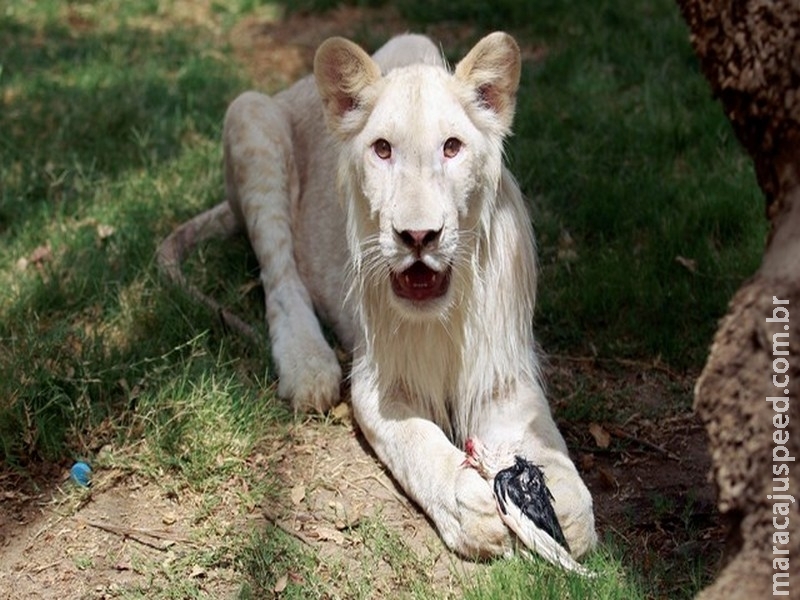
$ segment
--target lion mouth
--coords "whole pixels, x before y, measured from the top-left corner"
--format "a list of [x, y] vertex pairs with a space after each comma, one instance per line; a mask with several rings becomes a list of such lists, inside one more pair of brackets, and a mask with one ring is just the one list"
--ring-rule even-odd
[[437, 271], [427, 266], [421, 261], [417, 261], [400, 273], [392, 273], [391, 278], [392, 288], [395, 294], [402, 298], [418, 302], [422, 302], [441, 297], [448, 291], [450, 280], [450, 269], [443, 271]]

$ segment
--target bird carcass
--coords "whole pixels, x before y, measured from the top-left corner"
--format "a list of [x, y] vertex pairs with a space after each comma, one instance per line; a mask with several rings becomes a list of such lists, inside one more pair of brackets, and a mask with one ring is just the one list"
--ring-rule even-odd
[[541, 556], [551, 563], [569, 571], [593, 578], [595, 574], [577, 562], [572, 556], [552, 504], [554, 499], [546, 484], [545, 475], [541, 468], [522, 456], [500, 452], [492, 454], [481, 441], [470, 437], [465, 444], [466, 459], [464, 464], [475, 469], [492, 484], [499, 514], [501, 518], [530, 552]]

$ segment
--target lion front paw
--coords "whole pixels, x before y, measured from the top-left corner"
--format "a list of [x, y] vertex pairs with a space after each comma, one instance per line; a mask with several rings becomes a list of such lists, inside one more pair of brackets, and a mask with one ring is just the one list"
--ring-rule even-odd
[[498, 556], [509, 556], [512, 551], [512, 538], [510, 532], [498, 515], [495, 499], [490, 485], [474, 469], [462, 469], [457, 473], [455, 489], [455, 517], [440, 526], [440, 534], [445, 542], [451, 549], [465, 557], [472, 559], [483, 559]]
[[340, 385], [342, 377], [342, 370], [334, 352], [330, 347], [325, 346], [319, 353], [308, 353], [300, 359], [292, 361], [284, 369], [279, 368], [278, 394], [282, 397], [291, 399], [293, 409], [297, 412], [325, 412], [338, 402], [340, 395]]

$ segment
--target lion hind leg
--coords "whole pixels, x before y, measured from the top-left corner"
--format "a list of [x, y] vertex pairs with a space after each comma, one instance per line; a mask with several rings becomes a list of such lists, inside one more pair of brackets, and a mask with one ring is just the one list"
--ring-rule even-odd
[[265, 293], [266, 309], [273, 358], [278, 370], [278, 394], [290, 398], [296, 411], [325, 411], [338, 401], [342, 372], [335, 353], [325, 339], [308, 291], [300, 276], [295, 258], [292, 222], [292, 203], [300, 192], [294, 160], [289, 116], [281, 106], [268, 96], [254, 92], [248, 92], [238, 97], [230, 106], [225, 118], [224, 137], [226, 188], [233, 213], [242, 221], [260, 266], [260, 276]]

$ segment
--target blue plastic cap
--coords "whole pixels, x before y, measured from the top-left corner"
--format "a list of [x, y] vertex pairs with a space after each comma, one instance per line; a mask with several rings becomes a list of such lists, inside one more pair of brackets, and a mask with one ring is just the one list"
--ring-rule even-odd
[[89, 487], [92, 472], [90, 466], [84, 462], [77, 462], [70, 468], [70, 477], [75, 483], [82, 487]]

